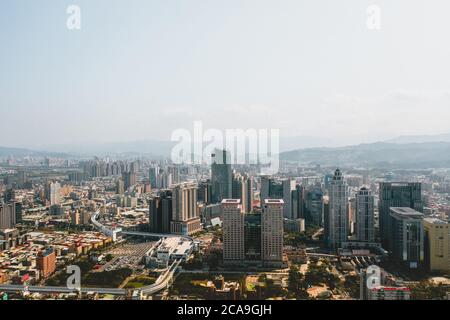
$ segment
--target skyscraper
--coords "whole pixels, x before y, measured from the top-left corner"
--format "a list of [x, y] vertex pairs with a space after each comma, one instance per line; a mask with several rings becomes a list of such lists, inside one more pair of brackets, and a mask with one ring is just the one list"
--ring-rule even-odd
[[305, 191], [306, 195], [305, 206], [305, 214], [304, 212], [305, 224], [308, 226], [314, 226], [318, 227], [323, 225], [325, 220], [324, 215], [324, 204], [323, 193], [320, 187], [315, 187], [310, 190]]
[[220, 202], [224, 199], [232, 198], [232, 172], [230, 160], [230, 154], [225, 150], [223, 150], [218, 153], [214, 153], [211, 155], [212, 159], [211, 170], [212, 197], [212, 202], [216, 203]]
[[261, 238], [261, 214], [246, 214], [244, 218], [244, 239], [245, 259], [247, 263], [254, 264], [259, 264], [261, 261], [261, 247], [262, 243]]
[[292, 192], [295, 190], [296, 186], [295, 180], [293, 180], [289, 178], [282, 181], [283, 189], [283, 200], [284, 204], [283, 209], [283, 214], [284, 218], [291, 219], [296, 219], [293, 215], [292, 200]]
[[150, 167], [149, 172], [149, 177], [151, 188], [157, 188], [157, 177], [159, 173], [159, 168], [157, 167]]
[[251, 212], [252, 208], [253, 196], [253, 190], [252, 179], [246, 175], [234, 174], [232, 184], [232, 199], [241, 199], [241, 205], [243, 212], [247, 213]]
[[365, 242], [375, 242], [374, 221], [374, 197], [369, 189], [363, 186], [359, 191], [356, 196], [356, 236], [358, 241]]
[[125, 190], [128, 190], [135, 185], [136, 185], [137, 181], [136, 174], [134, 171], [127, 171], [129, 172], [125, 172], [122, 174], [122, 178], [124, 182], [124, 186]]
[[170, 224], [172, 220], [172, 192], [169, 190], [165, 190], [160, 192], [158, 196], [152, 198], [149, 202], [149, 218], [150, 228], [151, 232], [158, 233], [170, 233]]
[[283, 199], [283, 184], [281, 181], [277, 181], [273, 178], [269, 176], [261, 176], [260, 198], [261, 204], [261, 208], [264, 204], [266, 199]]
[[193, 183], [183, 183], [172, 186], [172, 211], [171, 232], [177, 234], [190, 235], [201, 230], [201, 223], [197, 208], [197, 185]]
[[117, 181], [116, 188], [116, 193], [120, 195], [123, 195], [125, 191], [125, 185], [123, 180], [122, 179], [118, 179]]
[[264, 202], [261, 218], [261, 258], [264, 265], [277, 267], [282, 266], [283, 262], [283, 209], [284, 203], [282, 199], [266, 199]]
[[223, 221], [223, 258], [225, 264], [239, 264], [243, 263], [245, 258], [244, 243], [245, 242], [244, 235], [244, 214], [242, 208], [241, 201], [238, 199], [224, 199], [221, 203], [222, 207]]
[[327, 236], [329, 248], [333, 251], [337, 251], [343, 242], [347, 241], [349, 229], [348, 202], [348, 187], [342, 175], [341, 171], [337, 169], [334, 174], [333, 180], [330, 182], [329, 189], [329, 211], [328, 236]]
[[292, 219], [296, 220], [301, 218], [305, 220], [305, 190], [303, 186], [297, 184], [295, 188], [296, 189], [292, 191]]
[[379, 224], [381, 241], [385, 249], [391, 249], [389, 241], [390, 235], [389, 227], [390, 217], [390, 207], [409, 207], [419, 212], [423, 212], [423, 206], [421, 190], [421, 183], [404, 183], [384, 182], [380, 184], [379, 193], [380, 191], [379, 200]]
[[392, 256], [394, 260], [410, 269], [417, 269], [423, 267], [424, 257], [424, 237], [423, 214], [415, 210], [408, 207], [390, 207], [390, 236], [389, 242], [391, 245]]
[[58, 205], [60, 205], [60, 186], [59, 182], [52, 182], [50, 185], [50, 198], [51, 206]]
[[16, 223], [16, 213], [15, 211], [16, 207], [15, 202], [2, 203], [0, 200], [0, 229], [9, 229], [14, 227]]

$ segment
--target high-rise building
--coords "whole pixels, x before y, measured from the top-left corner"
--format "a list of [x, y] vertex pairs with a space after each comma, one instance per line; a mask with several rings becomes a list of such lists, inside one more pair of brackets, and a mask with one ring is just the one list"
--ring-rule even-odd
[[137, 182], [136, 173], [132, 171], [127, 171], [129, 172], [124, 172], [122, 175], [123, 183], [124, 181], [124, 186], [125, 190], [129, 190], [131, 187], [135, 186]]
[[301, 219], [305, 219], [305, 189], [302, 185], [297, 184], [295, 188], [296, 189], [292, 191], [292, 219], [294, 220]]
[[450, 273], [450, 223], [436, 218], [425, 218], [424, 221], [425, 243], [425, 260], [428, 271], [437, 272]]
[[392, 256], [394, 260], [410, 269], [417, 269], [423, 267], [424, 257], [424, 237], [423, 214], [415, 210], [408, 207], [390, 207], [390, 231], [391, 233], [389, 239], [391, 247]]
[[230, 154], [225, 149], [217, 153], [214, 153], [211, 155], [212, 159], [211, 170], [212, 202], [216, 203], [220, 202], [224, 199], [228, 199], [232, 198], [232, 174]]
[[264, 265], [269, 266], [282, 266], [283, 262], [283, 211], [284, 201], [281, 199], [266, 199], [263, 206], [261, 218], [261, 258]]
[[197, 209], [197, 185], [193, 183], [182, 183], [172, 186], [172, 211], [171, 232], [177, 234], [190, 235], [199, 231], [202, 229], [198, 210]]
[[0, 202], [0, 229], [7, 229], [14, 228], [14, 227], [16, 223], [16, 211], [15, 213], [16, 207], [15, 202], [11, 202], [5, 203]]
[[389, 223], [390, 221], [390, 207], [408, 207], [420, 212], [423, 212], [423, 206], [421, 188], [421, 183], [406, 183], [384, 182], [380, 183], [379, 192], [379, 223], [380, 235], [382, 244], [385, 249], [391, 249], [389, 241], [390, 237]]
[[172, 192], [169, 190], [165, 190], [160, 192], [158, 196], [152, 198], [149, 202], [149, 220], [150, 228], [151, 232], [158, 233], [170, 233], [170, 226], [172, 219]]
[[211, 184], [209, 180], [205, 181], [201, 181], [198, 186], [198, 201], [208, 205], [209, 204], [211, 203]]
[[241, 203], [239, 199], [223, 199], [221, 203], [222, 207], [223, 221], [223, 258], [225, 264], [242, 264], [245, 258], [244, 243], [245, 242], [244, 235], [244, 215]]
[[277, 181], [273, 178], [269, 176], [261, 176], [260, 198], [261, 206], [262, 208], [264, 204], [266, 199], [283, 199], [283, 185], [281, 181]]
[[41, 271], [42, 277], [45, 278], [49, 277], [56, 269], [56, 256], [55, 252], [52, 248], [48, 248], [48, 249], [39, 252], [36, 259], [36, 266], [39, 271]]
[[90, 222], [91, 217], [90, 213], [86, 210], [85, 211], [84, 209], [80, 211], [80, 223], [83, 225], [88, 225]]
[[329, 189], [329, 213], [328, 217], [329, 221], [328, 226], [328, 245], [331, 250], [336, 252], [340, 248], [342, 243], [348, 240], [349, 227], [348, 204], [348, 187], [342, 175], [341, 171], [337, 169], [334, 174], [333, 180], [330, 182]]
[[80, 223], [80, 214], [78, 210], [75, 210], [71, 212], [70, 216], [71, 220], [71, 224], [74, 225], [79, 225]]
[[252, 179], [246, 175], [234, 174], [232, 184], [232, 199], [241, 199], [241, 205], [243, 212], [247, 213], [251, 212], [252, 208], [253, 196], [253, 190]]
[[178, 166], [172, 165], [174, 166], [168, 166], [167, 168], [167, 172], [171, 175], [172, 183], [176, 184], [181, 182], [180, 179], [180, 171]]
[[356, 229], [355, 231], [357, 240], [363, 242], [375, 242], [374, 221], [374, 197], [372, 194], [371, 190], [363, 186], [358, 192], [356, 196]]
[[6, 202], [15, 201], [16, 195], [16, 193], [14, 189], [13, 188], [9, 188], [4, 191], [4, 202]]
[[151, 188], [157, 188], [157, 177], [159, 173], [159, 168], [157, 167], [150, 167], [149, 172], [149, 177]]
[[296, 184], [295, 180], [293, 180], [289, 178], [290, 179], [285, 179], [282, 181], [283, 189], [283, 200], [284, 204], [283, 209], [283, 214], [284, 218], [291, 219], [296, 219], [293, 215], [292, 198], [292, 194], [296, 189]]
[[125, 191], [125, 185], [123, 180], [122, 179], [118, 179], [116, 185], [116, 193], [120, 195], [124, 195]]
[[61, 187], [59, 183], [60, 182], [52, 182], [50, 185], [50, 200], [51, 206], [58, 205], [60, 205], [60, 191]]
[[17, 179], [18, 187], [21, 188], [25, 188], [25, 185], [26, 187], [28, 181], [27, 177], [27, 173], [23, 170], [19, 170], [17, 174]]
[[246, 190], [247, 189], [246, 193], [247, 197], [245, 212], [247, 213], [251, 213], [253, 211], [254, 193], [254, 182], [253, 177], [249, 176], [247, 178]]
[[156, 186], [159, 189], [166, 189], [171, 187], [173, 183], [172, 175], [170, 172], [161, 170], [159, 174], [157, 175]]
[[22, 215], [23, 207], [21, 202], [15, 202], [15, 210], [16, 224], [22, 223], [23, 222]]
[[261, 244], [262, 246], [261, 237], [261, 214], [246, 214], [244, 218], [244, 239], [245, 261], [251, 264], [255, 263], [258, 264], [261, 262]]
[[320, 187], [315, 187], [310, 190], [305, 191], [306, 195], [305, 206], [305, 214], [304, 212], [305, 224], [308, 226], [314, 226], [319, 227], [323, 225], [327, 221], [324, 217], [324, 197], [323, 192]]

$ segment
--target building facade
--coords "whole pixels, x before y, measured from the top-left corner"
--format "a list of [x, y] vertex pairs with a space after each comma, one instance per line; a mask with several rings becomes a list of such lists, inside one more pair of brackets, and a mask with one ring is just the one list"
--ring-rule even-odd
[[329, 188], [329, 192], [328, 235], [327, 237], [328, 241], [328, 245], [331, 250], [336, 252], [340, 248], [342, 243], [348, 241], [349, 226], [348, 203], [348, 187], [342, 175], [341, 171], [338, 168], [335, 172], [333, 179], [330, 183]]
[[356, 196], [356, 225], [355, 230], [357, 241], [366, 242], [375, 242], [374, 210], [374, 197], [370, 189], [363, 187], [358, 192]]
[[243, 264], [245, 257], [244, 246], [245, 242], [244, 235], [244, 224], [245, 220], [240, 199], [225, 199], [221, 201], [223, 216], [223, 258], [225, 264]]

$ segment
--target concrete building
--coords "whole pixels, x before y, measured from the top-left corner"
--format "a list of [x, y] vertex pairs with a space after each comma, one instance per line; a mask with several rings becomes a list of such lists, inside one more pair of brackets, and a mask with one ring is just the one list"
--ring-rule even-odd
[[261, 223], [261, 257], [263, 264], [267, 266], [280, 267], [283, 265], [283, 221], [284, 201], [281, 199], [266, 199], [262, 208]]
[[15, 202], [11, 202], [5, 203], [0, 202], [0, 229], [9, 229], [13, 228], [16, 224], [16, 206]]
[[50, 200], [51, 206], [56, 205], [60, 205], [60, 191], [61, 187], [59, 183], [60, 182], [52, 182], [50, 185]]
[[201, 222], [197, 208], [197, 185], [193, 183], [183, 183], [172, 186], [172, 212], [171, 233], [186, 235], [190, 235], [202, 230]]
[[44, 251], [39, 252], [36, 259], [36, 266], [39, 271], [41, 271], [42, 277], [45, 278], [49, 277], [56, 269], [56, 255], [53, 249], [49, 248]]
[[116, 193], [120, 195], [124, 195], [125, 191], [125, 185], [123, 180], [122, 179], [118, 179], [116, 185]]
[[293, 193], [296, 189], [296, 184], [295, 180], [289, 178], [282, 181], [283, 189], [283, 200], [284, 204], [283, 209], [283, 214], [284, 218], [291, 219], [295, 219], [293, 213], [294, 211], [292, 205], [292, 197]]
[[390, 250], [390, 245], [389, 241], [390, 237], [390, 207], [409, 207], [419, 212], [423, 212], [422, 192], [421, 183], [412, 183], [390, 182], [382, 182], [379, 187], [379, 225], [381, 241], [384, 248]]
[[448, 222], [435, 218], [425, 218], [424, 221], [425, 243], [425, 259], [428, 270], [432, 272], [441, 272], [450, 273], [450, 227]]
[[232, 174], [230, 154], [226, 150], [222, 150], [218, 152], [211, 155], [212, 160], [211, 169], [211, 183], [212, 195], [211, 199], [213, 203], [217, 203], [222, 201], [224, 199], [228, 199], [232, 198]]
[[407, 268], [412, 269], [417, 269], [423, 267], [424, 257], [424, 237], [423, 214], [415, 210], [408, 207], [390, 207], [390, 219], [391, 217], [390, 228], [391, 234], [389, 240], [391, 244], [391, 250], [393, 259]]
[[169, 189], [164, 191], [160, 192], [158, 196], [152, 198], [149, 202], [149, 221], [150, 231], [156, 233], [170, 233], [170, 227], [172, 219], [172, 193]]
[[341, 171], [338, 168], [335, 172], [333, 179], [330, 183], [329, 188], [329, 193], [328, 236], [327, 236], [329, 248], [335, 252], [340, 248], [342, 243], [348, 241], [349, 226], [348, 203], [348, 187], [342, 175]]
[[234, 174], [232, 184], [232, 199], [240, 199], [243, 212], [245, 213], [249, 213], [252, 211], [253, 195], [253, 185], [251, 177], [246, 175]]
[[223, 254], [224, 264], [242, 264], [245, 258], [244, 247], [244, 214], [242, 208], [241, 201], [238, 199], [225, 199], [221, 202], [223, 214]]
[[355, 230], [356, 236], [357, 241], [366, 242], [375, 242], [374, 213], [374, 197], [369, 189], [363, 186], [359, 191], [356, 196], [356, 226]]

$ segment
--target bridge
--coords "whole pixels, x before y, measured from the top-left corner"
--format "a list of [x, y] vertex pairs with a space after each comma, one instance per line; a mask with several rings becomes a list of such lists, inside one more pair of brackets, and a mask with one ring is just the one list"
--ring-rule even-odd
[[138, 289], [141, 293], [142, 294], [147, 295], [151, 295], [156, 293], [166, 288], [170, 285], [177, 270], [181, 261], [182, 260], [175, 260], [167, 270], [161, 275], [160, 276], [154, 284], [144, 287]]

